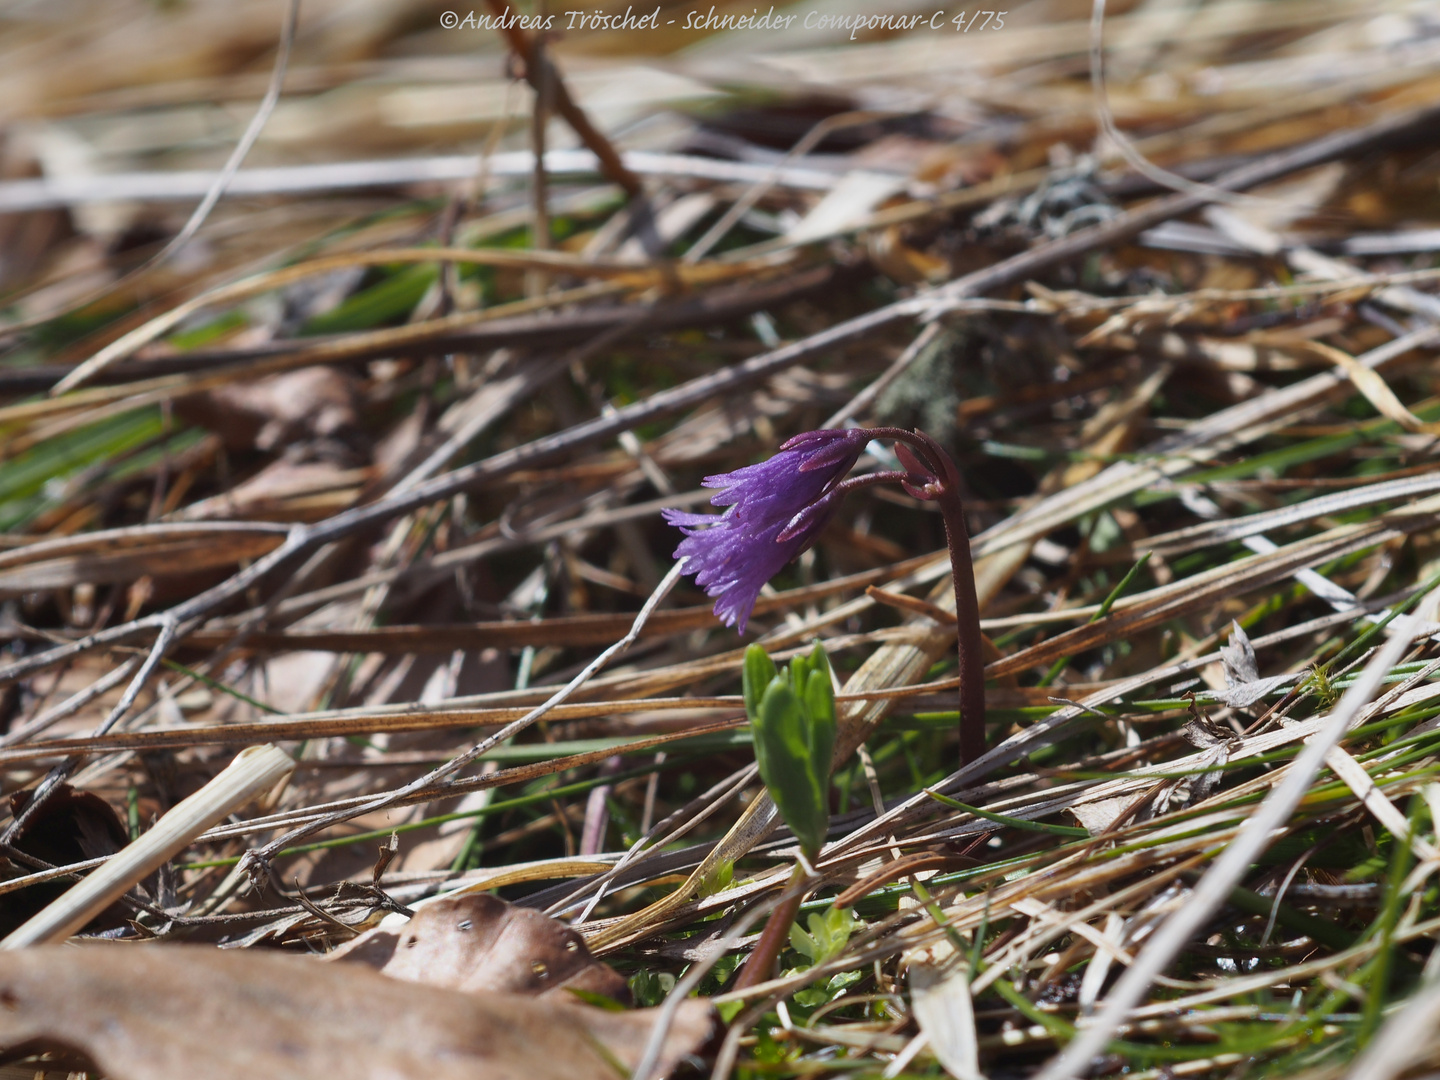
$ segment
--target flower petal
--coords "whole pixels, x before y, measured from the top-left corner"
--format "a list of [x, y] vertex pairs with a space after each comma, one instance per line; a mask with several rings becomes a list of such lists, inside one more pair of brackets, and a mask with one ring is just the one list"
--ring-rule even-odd
[[832, 514], [835, 501], [825, 497], [853, 466], [870, 438], [864, 429], [805, 432], [786, 442], [769, 460], [704, 478], [704, 486], [721, 489], [710, 499], [711, 505], [727, 507], [722, 515], [703, 515], [672, 509], [664, 511], [664, 520], [687, 533], [674, 554], [687, 559], [686, 569], [715, 601], [714, 611], [719, 619], [743, 632], [761, 588], [790, 560], [807, 548]]

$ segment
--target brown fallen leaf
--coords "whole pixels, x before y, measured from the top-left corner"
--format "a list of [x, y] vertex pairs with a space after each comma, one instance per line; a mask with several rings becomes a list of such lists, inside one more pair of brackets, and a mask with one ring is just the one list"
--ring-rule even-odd
[[942, 281], [951, 274], [951, 267], [947, 261], [908, 245], [902, 237], [899, 229], [894, 226], [866, 234], [867, 251], [873, 264], [890, 278], [900, 284], [911, 284]]
[[628, 1003], [630, 996], [625, 980], [609, 966], [593, 958], [579, 933], [536, 910], [519, 907], [484, 892], [444, 898], [421, 906], [405, 926], [373, 928], [335, 951], [326, 959], [365, 964], [392, 978], [465, 991], [492, 991], [546, 997], [572, 998], [571, 989], [597, 994]]
[[[108, 802], [93, 793], [76, 790], [63, 783], [12, 842], [14, 849], [51, 867], [111, 855], [121, 850], [130, 840], [123, 823]], [[0, 895], [0, 938], [5, 937], [72, 887], [72, 881], [63, 879]], [[112, 905], [89, 925], [92, 930], [108, 929], [124, 925], [127, 913], [118, 905]], [[19, 817], [33, 793], [27, 789], [10, 796], [11, 815]], [[36, 868], [30, 863], [14, 863], [12, 873], [25, 873]]]
[[334, 368], [316, 366], [223, 387], [183, 399], [176, 406], [183, 416], [220, 434], [229, 450], [261, 449], [270, 452], [304, 439], [344, 437], [356, 430], [356, 380], [346, 372]]
[[[637, 1066], [659, 1010], [616, 1011], [502, 993], [468, 993], [398, 982], [356, 965], [337, 966], [271, 952], [236, 952], [184, 945], [94, 945], [78, 947], [39, 947], [0, 954], [0, 1049], [31, 1052], [60, 1048], [83, 1054], [110, 1080], [254, 1080], [313, 1080], [318, 1077], [385, 1080], [573, 1080], [625, 1076]], [[666, 1073], [709, 1038], [711, 1007], [699, 999], [682, 1003], [666, 1037], [660, 1064]]]

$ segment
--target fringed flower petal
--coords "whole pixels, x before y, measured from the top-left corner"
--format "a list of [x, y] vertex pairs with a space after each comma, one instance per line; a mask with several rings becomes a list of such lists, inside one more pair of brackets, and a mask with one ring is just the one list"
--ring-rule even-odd
[[[852, 469], [870, 438], [865, 429], [812, 431], [792, 438], [771, 459], [727, 473], [705, 477], [704, 486], [722, 489], [711, 500], [712, 505], [728, 507], [722, 515], [703, 515], [674, 510], [664, 510], [664, 519], [687, 533], [674, 555], [688, 559], [686, 569], [715, 601], [714, 614], [743, 633], [760, 590], [776, 573], [811, 544], [834, 510], [830, 504], [815, 506]], [[813, 506], [814, 512], [799, 517]]]

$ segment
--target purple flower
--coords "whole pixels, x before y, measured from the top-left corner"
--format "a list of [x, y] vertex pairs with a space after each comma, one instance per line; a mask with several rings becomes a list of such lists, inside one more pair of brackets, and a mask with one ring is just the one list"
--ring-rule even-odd
[[793, 437], [769, 460], [728, 473], [704, 478], [704, 486], [723, 489], [711, 499], [712, 505], [728, 507], [722, 515], [695, 514], [673, 509], [663, 511], [664, 519], [687, 534], [673, 554], [688, 559], [686, 569], [715, 601], [714, 614], [743, 633], [762, 586], [784, 566], [809, 546], [828, 520], [837, 500], [825, 499], [853, 467], [872, 435], [865, 429], [811, 431]]

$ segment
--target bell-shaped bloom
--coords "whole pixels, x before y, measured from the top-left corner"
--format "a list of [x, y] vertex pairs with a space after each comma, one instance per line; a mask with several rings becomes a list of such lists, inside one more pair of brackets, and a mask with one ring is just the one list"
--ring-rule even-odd
[[663, 511], [665, 520], [688, 534], [673, 553], [688, 560], [685, 572], [694, 574], [697, 583], [715, 600], [715, 616], [743, 632], [761, 588], [782, 568], [811, 544], [833, 512], [834, 501], [825, 498], [850, 472], [871, 437], [866, 429], [808, 431], [789, 440], [768, 460], [727, 473], [704, 478], [704, 486], [723, 489], [711, 499], [712, 505], [727, 507], [722, 515], [695, 514], [673, 509]]

